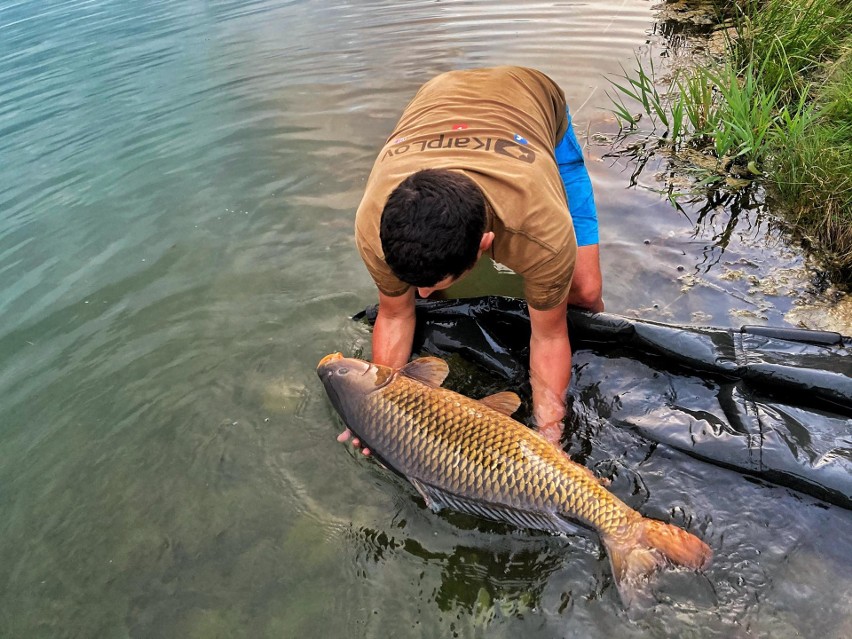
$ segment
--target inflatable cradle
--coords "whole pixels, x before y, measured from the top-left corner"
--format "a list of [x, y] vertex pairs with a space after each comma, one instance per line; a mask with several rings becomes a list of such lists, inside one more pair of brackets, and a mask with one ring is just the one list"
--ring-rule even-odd
[[[806, 493], [839, 506], [852, 509], [852, 338], [832, 332], [753, 326], [732, 329], [685, 327], [570, 309], [568, 316], [575, 368], [570, 392], [574, 402], [592, 403], [601, 418], [616, 427], [631, 429], [646, 439], [681, 450], [691, 456]], [[502, 385], [529, 397], [528, 373], [529, 321], [525, 301], [498, 296], [469, 299], [440, 301], [418, 300], [414, 351], [445, 357], [456, 355], [499, 377]], [[376, 306], [355, 315], [355, 319], [375, 320]]]

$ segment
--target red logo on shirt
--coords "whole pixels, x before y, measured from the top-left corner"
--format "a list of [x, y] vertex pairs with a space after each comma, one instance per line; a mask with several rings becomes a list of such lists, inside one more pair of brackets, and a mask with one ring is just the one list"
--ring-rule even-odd
[[468, 125], [465, 123], [457, 123], [459, 124], [455, 124], [452, 126], [452, 130], [464, 130], [468, 128]]

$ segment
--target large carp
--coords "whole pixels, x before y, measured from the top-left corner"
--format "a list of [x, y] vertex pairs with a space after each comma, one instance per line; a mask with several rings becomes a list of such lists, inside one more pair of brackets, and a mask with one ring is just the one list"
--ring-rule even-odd
[[418, 359], [397, 370], [333, 353], [320, 360], [317, 371], [332, 402], [346, 424], [385, 464], [408, 479], [435, 512], [444, 507], [529, 528], [561, 534], [577, 532], [576, 523], [597, 533], [608, 553], [619, 592], [626, 605], [634, 600], [640, 580], [668, 561], [696, 570], [707, 566], [712, 554], [710, 548], [697, 537], [673, 525], [642, 516], [610, 493], [590, 470], [571, 461], [567, 454], [521, 423], [510, 418], [521, 402], [516, 394], [504, 391], [477, 401], [442, 387], [449, 366], [443, 360], [429, 356]]

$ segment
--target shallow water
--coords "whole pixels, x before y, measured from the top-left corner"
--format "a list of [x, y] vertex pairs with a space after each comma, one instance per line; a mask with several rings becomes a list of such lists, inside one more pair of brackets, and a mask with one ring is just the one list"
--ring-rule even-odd
[[[595, 131], [613, 132], [605, 77], [640, 55], [656, 55], [663, 48], [647, 1], [497, 3], [481, 1], [399, 2], [19, 2], [0, 2], [0, 520], [0, 637], [467, 636], [849, 636], [852, 541], [850, 513], [649, 444], [634, 434], [606, 428], [591, 405], [579, 412], [576, 441], [588, 464], [609, 463], [624, 469], [613, 488], [648, 515], [693, 522], [717, 552], [706, 578], [674, 572], [659, 581], [655, 614], [633, 623], [624, 617], [612, 587], [607, 561], [591, 540], [550, 538], [455, 515], [432, 515], [408, 486], [333, 441], [339, 426], [313, 371], [319, 358], [332, 350], [369, 351], [369, 332], [348, 318], [375, 298], [352, 241], [352, 220], [370, 165], [403, 106], [422, 81], [451, 68], [510, 63], [539, 67], [565, 87], [588, 158], [601, 214], [605, 300], [611, 312], [675, 322], [737, 326], [743, 323], [781, 323], [799, 308], [834, 308], [832, 297], [811, 292], [818, 277], [756, 207], [727, 203], [676, 211], [660, 195], [651, 169], [630, 185], [636, 163], [595, 142]], [[477, 292], [513, 290], [514, 278], [486, 271], [475, 277]]]

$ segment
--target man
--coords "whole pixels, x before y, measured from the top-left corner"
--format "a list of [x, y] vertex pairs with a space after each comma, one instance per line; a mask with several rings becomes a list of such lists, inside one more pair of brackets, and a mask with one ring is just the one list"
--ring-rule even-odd
[[[603, 311], [596, 216], [591, 184], [570, 121], [563, 92], [549, 77], [533, 69], [504, 67], [447, 72], [424, 84], [409, 104], [373, 166], [356, 218], [356, 245], [379, 291], [379, 307], [372, 340], [373, 361], [391, 367], [402, 367], [410, 357], [415, 326], [415, 291], [424, 298], [464, 277], [483, 253], [523, 276], [531, 324], [530, 363], [534, 419], [541, 433], [555, 443], [560, 439], [571, 370], [571, 356], [565, 307], [570, 304], [596, 311]], [[346, 430], [338, 439], [344, 442], [350, 434]]]

